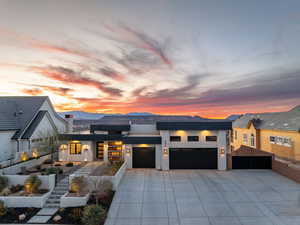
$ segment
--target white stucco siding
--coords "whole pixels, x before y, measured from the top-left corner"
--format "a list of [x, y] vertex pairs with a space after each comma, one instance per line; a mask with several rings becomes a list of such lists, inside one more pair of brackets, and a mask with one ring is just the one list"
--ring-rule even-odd
[[[95, 158], [95, 143], [92, 141], [80, 141], [82, 149], [81, 150], [81, 154], [70, 154], [70, 147], [69, 142], [66, 142], [60, 144], [65, 144], [67, 145], [67, 149], [65, 150], [59, 150], [59, 161], [93, 161]], [[86, 146], [88, 147], [88, 150], [84, 150], [83, 147]]]
[[13, 135], [14, 135], [16, 131], [0, 131], [0, 162], [3, 161], [7, 160], [14, 156], [15, 152], [16, 141], [12, 140], [11, 139]]
[[50, 135], [51, 136], [55, 131], [55, 130], [49, 119], [47, 115], [45, 115], [39, 124], [36, 128], [31, 137], [31, 139], [42, 138], [46, 137]]
[[156, 129], [156, 125], [154, 124], [132, 124], [130, 128], [129, 135], [130, 136], [155, 136], [159, 135], [159, 131], [157, 130]]
[[[179, 136], [181, 137], [181, 141], [179, 142], [170, 142], [168, 139], [169, 143], [169, 147], [172, 148], [216, 148], [217, 146], [217, 142], [206, 141], [206, 136], [218, 136], [218, 132], [216, 131], [201, 130], [197, 131], [192, 130], [188, 131], [182, 130], [178, 130], [180, 131], [169, 131], [169, 135], [172, 136]], [[199, 141], [197, 142], [188, 142], [188, 136], [197, 136], [199, 137]]]
[[41, 107], [40, 110], [44, 110], [48, 111], [59, 132], [60, 133], [65, 133], [67, 130], [67, 123], [66, 123], [62, 121], [64, 119], [61, 119], [57, 118], [58, 114], [57, 116], [55, 115], [56, 113], [50, 105], [48, 101], [45, 101]]

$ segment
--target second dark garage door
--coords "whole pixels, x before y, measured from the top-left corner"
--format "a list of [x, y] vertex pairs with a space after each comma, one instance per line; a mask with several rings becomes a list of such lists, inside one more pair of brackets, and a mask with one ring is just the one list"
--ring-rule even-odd
[[232, 156], [232, 169], [272, 169], [272, 157], [270, 156]]
[[170, 148], [170, 159], [169, 163], [170, 169], [217, 169], [217, 159], [218, 161], [217, 152], [217, 148]]
[[153, 147], [133, 147], [133, 153], [132, 158], [133, 168], [155, 168], [155, 148]]

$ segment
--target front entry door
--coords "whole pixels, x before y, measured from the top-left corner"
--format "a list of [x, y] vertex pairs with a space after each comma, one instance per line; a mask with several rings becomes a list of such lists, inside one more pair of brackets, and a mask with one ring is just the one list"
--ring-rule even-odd
[[100, 160], [103, 160], [104, 158], [104, 142], [97, 142], [96, 145], [96, 158]]

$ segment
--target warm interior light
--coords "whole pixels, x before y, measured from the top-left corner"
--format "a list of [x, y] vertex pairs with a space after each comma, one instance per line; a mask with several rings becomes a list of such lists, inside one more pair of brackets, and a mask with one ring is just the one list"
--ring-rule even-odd
[[149, 144], [139, 144], [138, 147], [149, 147]]
[[168, 155], [168, 149], [169, 148], [165, 147], [163, 149], [163, 155], [167, 157]]
[[89, 149], [89, 145], [83, 145], [82, 148], [84, 151], [88, 151]]
[[220, 147], [220, 156], [223, 157], [225, 156], [225, 148], [224, 147]]
[[122, 141], [115, 141], [115, 143], [113, 144], [118, 145], [122, 145]]

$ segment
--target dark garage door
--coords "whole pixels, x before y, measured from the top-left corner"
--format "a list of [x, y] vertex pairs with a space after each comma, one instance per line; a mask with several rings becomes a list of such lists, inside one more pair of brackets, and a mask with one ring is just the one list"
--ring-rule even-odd
[[232, 159], [232, 169], [271, 169], [272, 167], [272, 157], [270, 156], [233, 156]]
[[217, 169], [217, 148], [171, 148], [170, 151], [170, 169]]
[[155, 148], [153, 147], [133, 147], [133, 154], [132, 158], [133, 162], [133, 168], [155, 168]]

